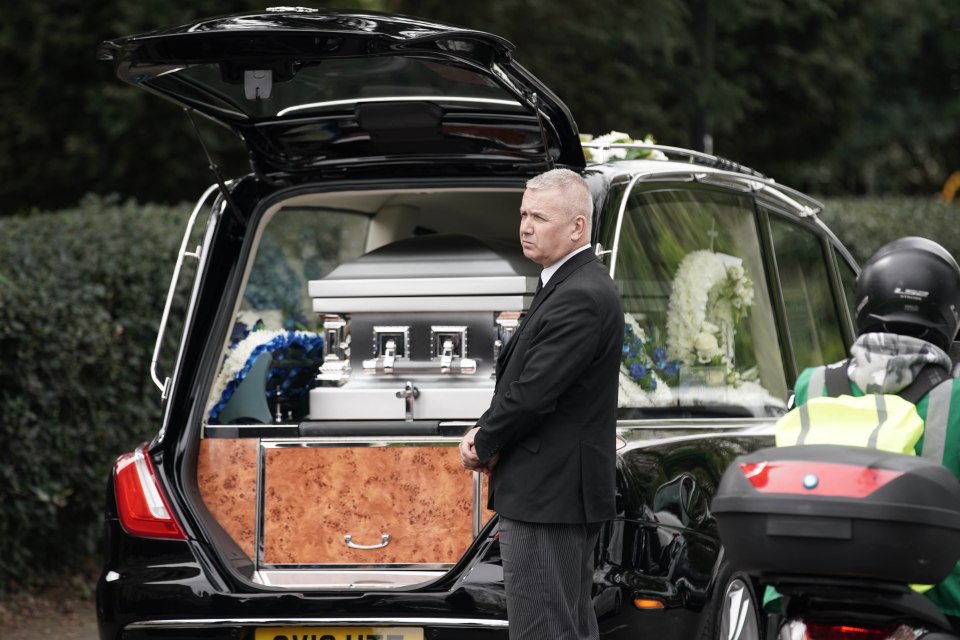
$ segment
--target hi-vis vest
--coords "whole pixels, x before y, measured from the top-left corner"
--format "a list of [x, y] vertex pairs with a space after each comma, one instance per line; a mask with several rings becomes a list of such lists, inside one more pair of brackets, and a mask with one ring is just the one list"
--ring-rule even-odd
[[[923, 438], [921, 456], [938, 464], [942, 461], [952, 389], [952, 384], [939, 384], [948, 379], [947, 373], [938, 367], [928, 366], [921, 371], [916, 380], [897, 394], [869, 394], [853, 397], [846, 373], [849, 359], [838, 363], [815, 369], [809, 379], [809, 394], [827, 393], [823, 396], [812, 397], [780, 418], [776, 424], [775, 439], [777, 446], [816, 444], [831, 444], [866, 447], [916, 456], [918, 442]], [[925, 421], [918, 412], [917, 402], [929, 394]]]

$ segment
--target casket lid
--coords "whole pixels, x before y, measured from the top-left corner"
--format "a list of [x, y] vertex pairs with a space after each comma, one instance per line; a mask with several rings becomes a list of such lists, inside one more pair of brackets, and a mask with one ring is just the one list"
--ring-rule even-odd
[[478, 238], [457, 234], [432, 234], [397, 241], [337, 267], [323, 279], [310, 281], [308, 287], [309, 295], [314, 298], [314, 309], [319, 312], [400, 311], [519, 310], [523, 308], [524, 296], [533, 295], [541, 267], [523, 257], [517, 242]]

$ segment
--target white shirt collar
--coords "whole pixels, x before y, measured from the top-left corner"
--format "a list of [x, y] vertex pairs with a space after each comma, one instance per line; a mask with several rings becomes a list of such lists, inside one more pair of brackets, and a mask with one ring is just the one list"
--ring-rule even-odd
[[563, 264], [575, 255], [585, 250], [589, 249], [592, 246], [588, 243], [572, 251], [553, 264], [543, 269], [540, 276], [541, 282], [545, 286], [549, 280], [559, 269]]

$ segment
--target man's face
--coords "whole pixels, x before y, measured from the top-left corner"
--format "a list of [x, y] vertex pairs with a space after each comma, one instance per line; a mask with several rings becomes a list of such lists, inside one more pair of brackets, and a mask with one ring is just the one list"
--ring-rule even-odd
[[523, 196], [520, 211], [520, 239], [523, 252], [528, 259], [544, 267], [550, 266], [578, 246], [582, 233], [577, 233], [578, 225], [576, 215], [573, 220], [566, 220], [560, 191], [555, 189], [527, 189]]

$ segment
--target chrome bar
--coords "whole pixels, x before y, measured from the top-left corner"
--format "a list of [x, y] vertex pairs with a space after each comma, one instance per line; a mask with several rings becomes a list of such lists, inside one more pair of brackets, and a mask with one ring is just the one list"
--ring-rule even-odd
[[129, 630], [142, 629], [224, 627], [229, 626], [363, 626], [368, 627], [405, 626], [433, 626], [507, 629], [508, 624], [506, 619], [449, 617], [320, 617], [258, 617], [163, 619], [138, 621], [129, 624], [124, 628]]
[[483, 474], [478, 471], [473, 471], [473, 495], [472, 518], [472, 530], [473, 538], [476, 539], [479, 535], [483, 523], [482, 518], [482, 512], [483, 506], [482, 502], [483, 482]]
[[199, 260], [200, 246], [193, 252], [188, 252], [187, 247], [197, 216], [206, 201], [214, 191], [218, 190], [218, 184], [212, 184], [205, 191], [196, 205], [188, 221], [181, 244], [166, 300], [150, 365], [150, 374], [153, 381], [161, 391], [164, 400], [168, 391], [166, 382], [161, 383], [156, 370], [159, 354], [166, 328], [184, 258], [188, 256]]

